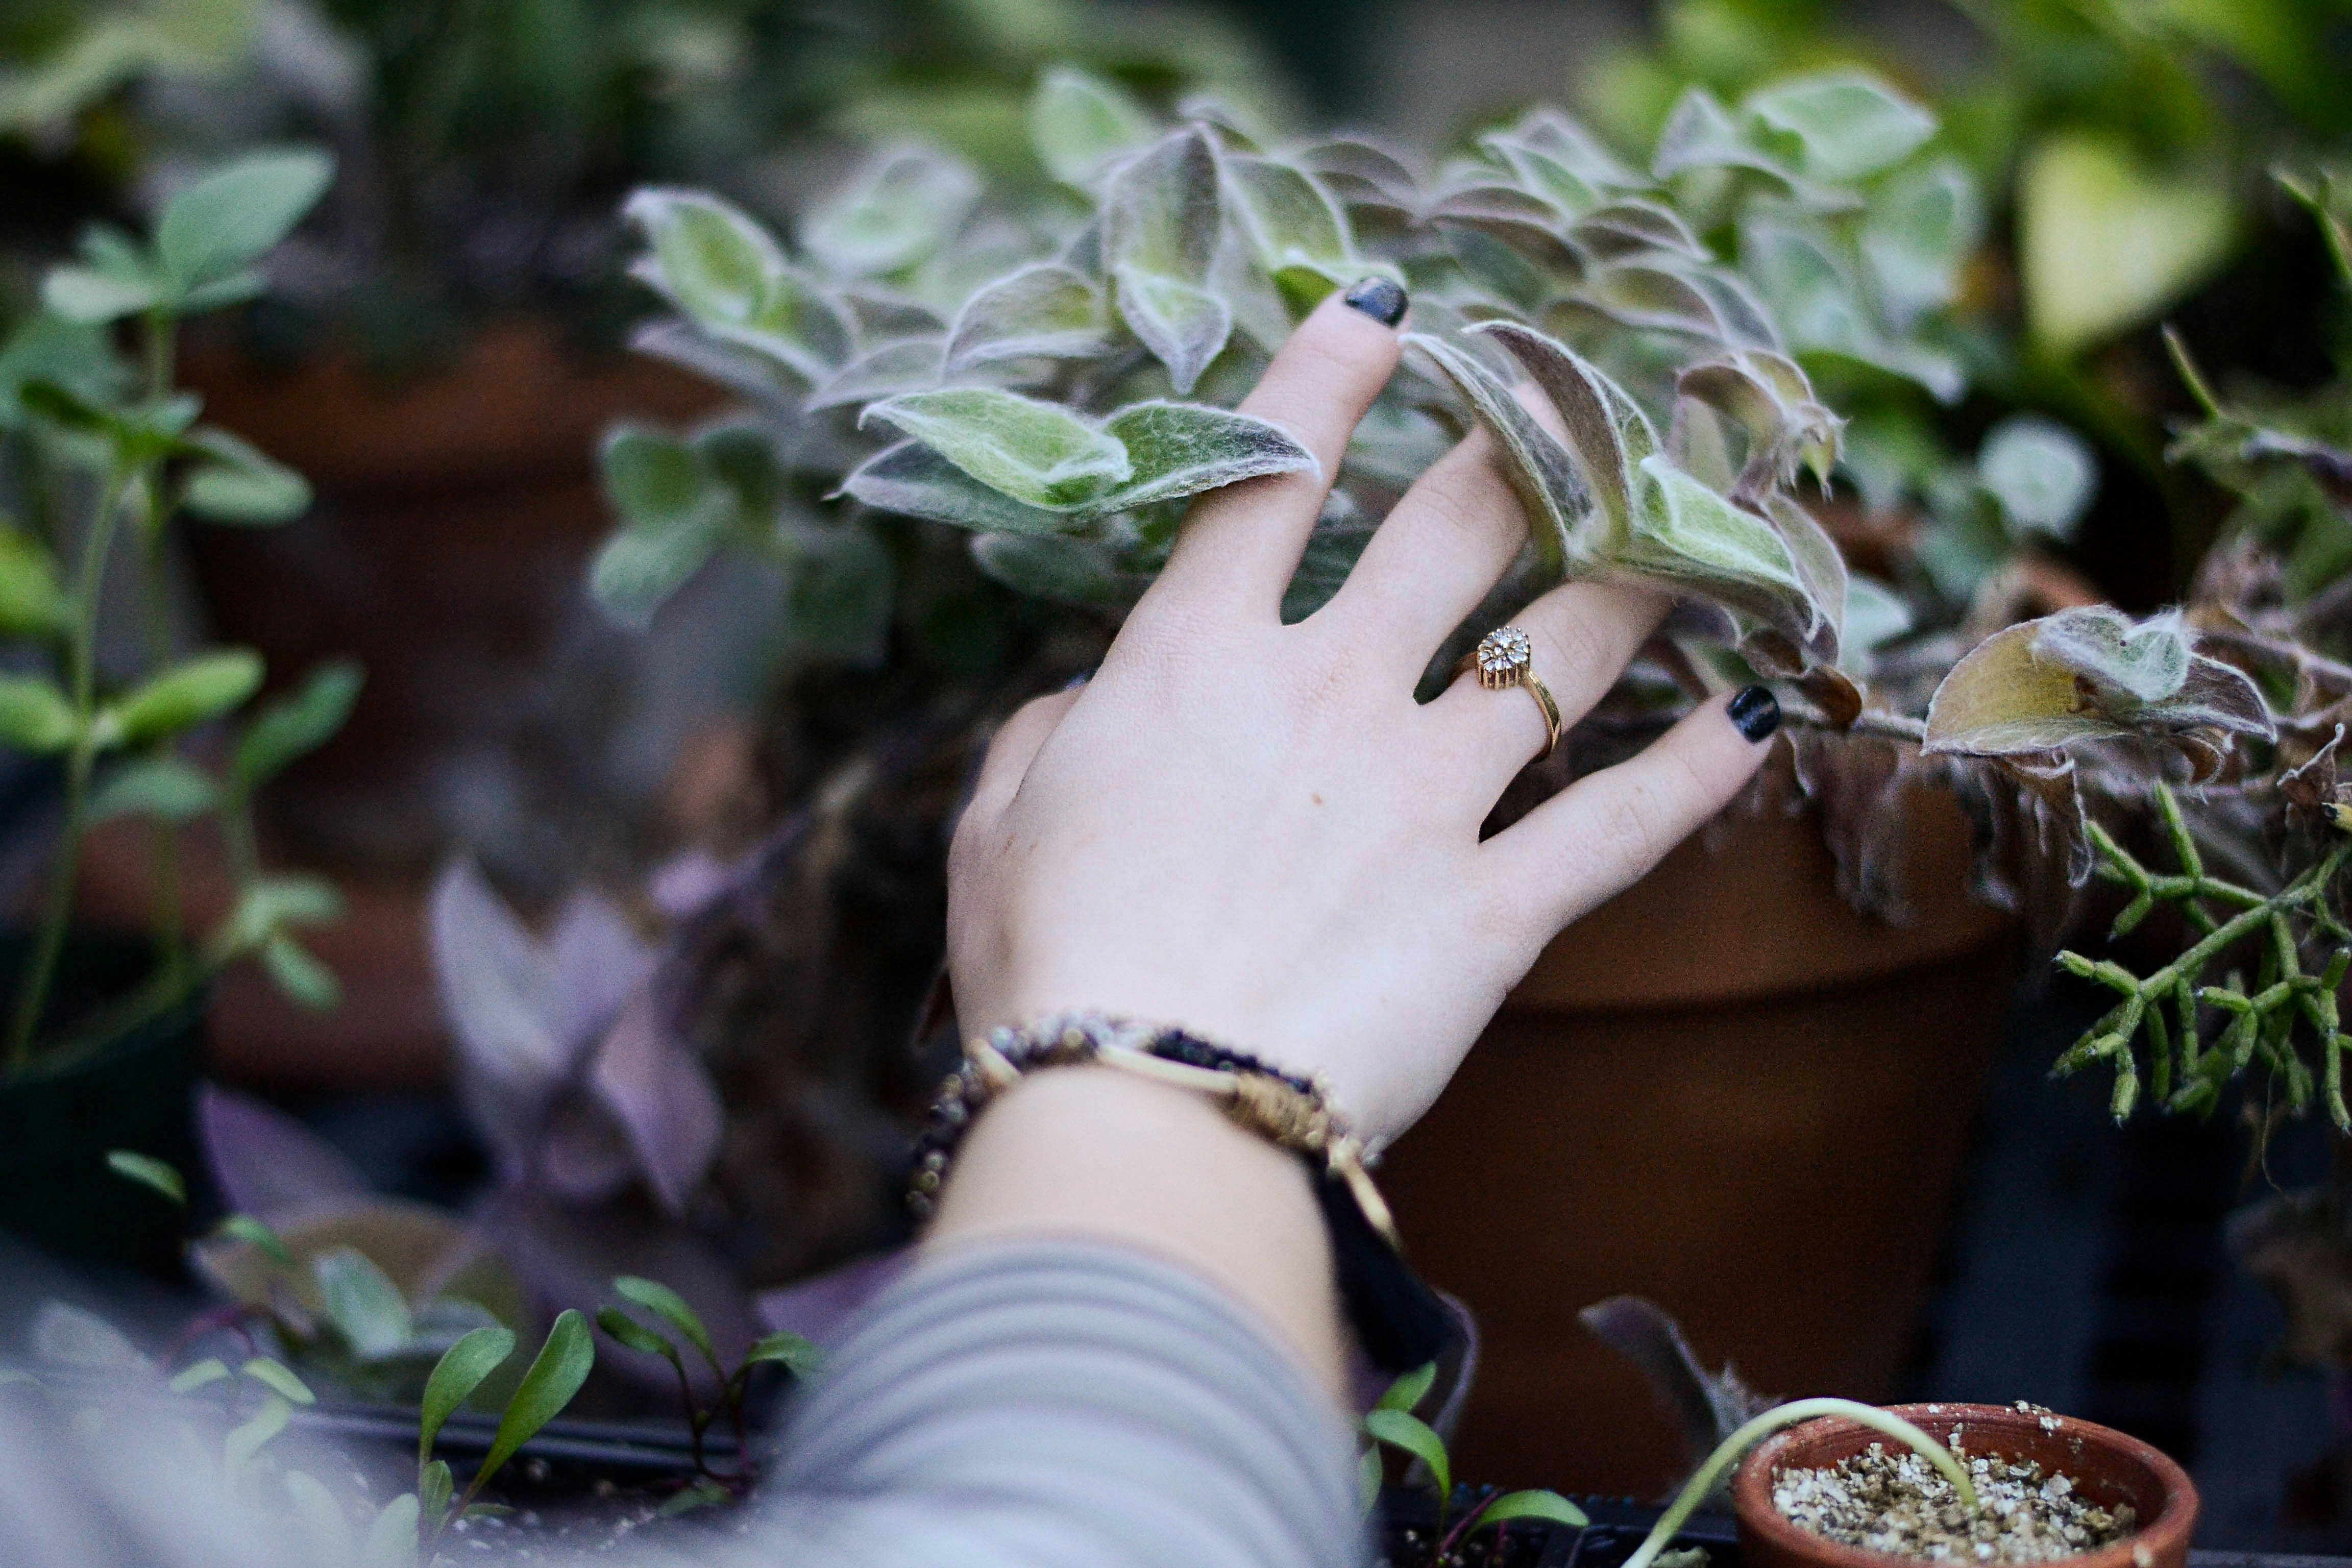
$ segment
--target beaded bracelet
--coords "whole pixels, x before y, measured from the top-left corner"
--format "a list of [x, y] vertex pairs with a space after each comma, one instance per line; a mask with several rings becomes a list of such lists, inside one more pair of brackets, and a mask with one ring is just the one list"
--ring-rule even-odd
[[1250, 1056], [1170, 1027], [1139, 1024], [1090, 1012], [1051, 1016], [1019, 1028], [1002, 1027], [967, 1041], [962, 1067], [944, 1079], [916, 1148], [907, 1201], [919, 1219], [931, 1215], [962, 1138], [984, 1107], [1033, 1070], [1097, 1064], [1205, 1095], [1234, 1123], [1298, 1154], [1308, 1167], [1331, 1235], [1339, 1291], [1369, 1357], [1383, 1370], [1407, 1371], [1433, 1360], [1452, 1330], [1452, 1319], [1430, 1289], [1405, 1266], [1392, 1215], [1367, 1171], [1362, 1147], [1317, 1081], [1289, 1074]]

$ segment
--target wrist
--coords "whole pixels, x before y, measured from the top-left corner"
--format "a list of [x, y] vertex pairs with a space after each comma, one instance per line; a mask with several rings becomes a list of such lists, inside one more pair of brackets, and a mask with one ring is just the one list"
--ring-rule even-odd
[[1257, 1312], [1335, 1393], [1340, 1386], [1342, 1337], [1328, 1238], [1306, 1167], [1296, 1157], [1230, 1121], [1214, 1105], [1183, 1089], [1102, 1068], [1078, 1067], [1027, 1077], [990, 1103], [966, 1138], [926, 1245], [946, 1247], [1047, 1235], [1100, 1239], [1156, 1254], [1209, 1279]]

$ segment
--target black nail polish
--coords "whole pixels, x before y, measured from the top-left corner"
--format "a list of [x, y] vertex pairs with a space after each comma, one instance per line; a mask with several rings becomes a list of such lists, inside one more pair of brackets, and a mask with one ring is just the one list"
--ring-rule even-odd
[[1402, 287], [1389, 279], [1373, 276], [1365, 278], [1348, 289], [1342, 299], [1346, 304], [1389, 327], [1394, 327], [1402, 319], [1407, 310], [1408, 297]]
[[1095, 671], [1090, 668], [1079, 672], [1069, 679], [1061, 689], [1066, 692], [1077, 689], [1087, 684]]
[[1737, 730], [1751, 743], [1762, 742], [1776, 731], [1781, 721], [1781, 710], [1771, 689], [1762, 685], [1751, 685], [1736, 693], [1727, 704], [1727, 714]]

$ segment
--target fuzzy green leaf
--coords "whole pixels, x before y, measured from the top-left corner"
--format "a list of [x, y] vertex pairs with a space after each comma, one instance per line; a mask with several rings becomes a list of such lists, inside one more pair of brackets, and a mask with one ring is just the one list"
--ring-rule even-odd
[[1977, 457], [1979, 483], [1997, 500], [2012, 529], [2069, 539], [2095, 493], [2099, 479], [2096, 461], [2086, 443], [2066, 426], [2029, 413], [2005, 417], [1988, 433]]
[[299, 874], [258, 877], [246, 888], [227, 920], [218, 928], [209, 944], [223, 960], [257, 950], [272, 935], [288, 927], [324, 923], [340, 918], [344, 905], [335, 888], [320, 878]]
[[847, 359], [851, 347], [851, 330], [834, 305], [790, 268], [777, 244], [760, 225], [729, 204], [697, 192], [648, 188], [634, 193], [623, 210], [652, 243], [652, 254], [633, 264], [632, 274], [662, 293], [701, 330], [725, 343], [755, 351], [811, 384], [823, 381]]
[[318, 749], [340, 731], [354, 706], [363, 682], [363, 672], [355, 661], [336, 658], [314, 668], [298, 690], [264, 707], [246, 728], [234, 752], [232, 766], [238, 780], [249, 789], [271, 778], [294, 761]]
[[1858, 247], [1890, 317], [1898, 328], [1905, 328], [1927, 313], [1950, 304], [1957, 296], [1961, 267], [1983, 237], [1983, 200], [1973, 174], [1956, 159], [1943, 158], [1893, 174], [1873, 196], [1859, 230]]
[[1377, 1407], [1363, 1418], [1364, 1431], [1381, 1443], [1399, 1449], [1426, 1465], [1435, 1480], [1438, 1498], [1444, 1500], [1451, 1496], [1453, 1487], [1449, 1458], [1444, 1443], [1433, 1429], [1408, 1412]]
[[639, 1277], [625, 1276], [613, 1279], [612, 1288], [623, 1299], [656, 1314], [687, 1337], [708, 1360], [717, 1363], [714, 1346], [701, 1319], [676, 1291], [659, 1282]]
[[148, 815], [166, 823], [185, 824], [216, 808], [219, 802], [218, 789], [210, 775], [177, 756], [160, 755], [131, 760], [110, 771], [94, 791], [89, 808], [92, 821], [104, 821], [124, 815]]
[[1724, 499], [1674, 466], [1660, 453], [1643, 460], [1637, 470], [1643, 481], [1641, 504], [1636, 505], [1634, 536], [1624, 559], [1638, 571], [1683, 581], [1719, 595], [1727, 584], [1751, 584], [1775, 598], [1785, 598], [1803, 607], [1795, 618], [1801, 637], [1817, 614], [1788, 545], [1769, 523]]
[[107, 1164], [115, 1174], [149, 1187], [176, 1205], [184, 1206], [186, 1202], [185, 1184], [181, 1173], [167, 1162], [129, 1150], [110, 1150], [106, 1156]]
[[286, 523], [302, 515], [311, 504], [311, 489], [302, 476], [228, 431], [205, 428], [190, 433], [185, 443], [205, 459], [189, 475], [182, 500], [188, 510], [215, 522], [264, 526]]
[[1591, 557], [1583, 542], [1581, 524], [1591, 505], [1591, 494], [1578, 477], [1570, 454], [1517, 400], [1510, 387], [1470, 354], [1450, 343], [1425, 334], [1406, 334], [1404, 343], [1425, 353], [1462, 394], [1482, 423], [1496, 437], [1508, 460], [1505, 469], [1528, 512], [1530, 529], [1540, 558], [1550, 570], [1575, 572], [1589, 566]]
[[2033, 651], [2038, 625], [2030, 622], [1999, 631], [1969, 653], [1946, 675], [1929, 702], [1924, 752], [2003, 755], [2058, 749], [2074, 741], [2121, 737], [2132, 732], [2091, 705], [2079, 690], [2074, 672], [2061, 663], [2038, 659]]
[[477, 1486], [494, 1475], [520, 1447], [556, 1417], [578, 1392], [593, 1368], [594, 1357], [592, 1333], [579, 1310], [568, 1308], [557, 1317], [547, 1339], [507, 1405], [476, 1479]]
[[1302, 266], [1336, 281], [1353, 281], [1364, 269], [1357, 260], [1345, 218], [1334, 201], [1315, 180], [1295, 165], [1271, 158], [1231, 154], [1223, 160], [1223, 171], [1233, 196], [1233, 207], [1263, 267], [1270, 273]]
[[1055, 535], [1072, 525], [1066, 514], [1030, 506], [982, 483], [918, 440], [905, 440], [886, 448], [848, 475], [842, 483], [843, 491], [866, 505], [886, 512], [929, 519], [973, 531], [1011, 535]]
[[1768, 128], [1794, 137], [1803, 149], [1803, 171], [1816, 179], [1847, 181], [1894, 166], [1926, 142], [1937, 130], [1936, 116], [1869, 72], [1848, 68], [1823, 71], [1790, 79], [1749, 95], [1742, 107]]
[[1122, 408], [1105, 421], [1104, 432], [1122, 444], [1133, 472], [1130, 479], [1101, 499], [1099, 510], [1126, 510], [1199, 493], [1247, 479], [1287, 472], [1318, 470], [1315, 457], [1289, 433], [1265, 420], [1235, 412], [1193, 405], [1153, 401]]
[[1568, 453], [1606, 526], [1592, 546], [1604, 552], [1622, 549], [1633, 528], [1634, 467], [1660, 449], [1658, 438], [1645, 414], [1612, 380], [1556, 341], [1517, 322], [1486, 322], [1477, 330], [1499, 342], [1526, 370], [1559, 415], [1568, 434]]
[[333, 180], [333, 158], [316, 150], [251, 153], [192, 182], [168, 200], [155, 231], [155, 251], [162, 267], [180, 289], [192, 289], [242, 269], [274, 247], [313, 207]]
[[54, 683], [43, 678], [0, 673], [0, 744], [34, 754], [58, 753], [73, 744], [82, 727], [69, 702]]
[[421, 1515], [429, 1523], [437, 1523], [447, 1512], [454, 1497], [454, 1479], [447, 1460], [433, 1459], [420, 1467], [417, 1496]]
[[1108, 551], [1093, 542], [1045, 534], [982, 531], [971, 542], [974, 561], [988, 577], [1016, 592], [1047, 601], [1104, 610], [1121, 610], [1139, 597], [1149, 580], [1122, 571]]
[[848, 190], [811, 215], [801, 233], [806, 250], [835, 276], [866, 277], [896, 272], [934, 253], [953, 234], [982, 192], [978, 177], [961, 161], [929, 149], [908, 147], [883, 153]]
[[195, 657], [148, 680], [107, 708], [101, 719], [121, 743], [136, 744], [181, 732], [241, 706], [259, 688], [265, 668], [259, 656], [248, 648], [232, 648]]
[[1074, 358], [1090, 355], [1103, 347], [1108, 321], [1103, 294], [1086, 276], [1057, 263], [1041, 263], [1020, 268], [976, 291], [959, 311], [947, 339], [944, 366], [952, 374], [973, 365], [1029, 357]]
[[1120, 315], [1136, 336], [1167, 367], [1171, 385], [1180, 395], [1190, 392], [1202, 374], [1223, 350], [1233, 331], [1233, 309], [1224, 298], [1201, 287], [1134, 266], [1120, 266], [1113, 273]]
[[2122, 613], [2104, 605], [2065, 610], [2035, 622], [2031, 653], [2035, 660], [2058, 664], [2104, 693], [2138, 703], [2157, 703], [2179, 691], [2187, 679], [2190, 657], [2189, 634], [2177, 615], [2160, 616], [2137, 625]]
[[860, 425], [878, 418], [920, 441], [974, 479], [1023, 503], [1051, 510], [1071, 510], [1087, 506], [1132, 477], [1132, 467], [1120, 442], [1065, 408], [993, 388], [958, 388], [901, 395], [870, 406], [860, 416]]
[[488, 1377], [512, 1354], [515, 1344], [514, 1334], [503, 1327], [481, 1327], [467, 1332], [441, 1355], [426, 1382], [420, 1406], [419, 1465], [426, 1465], [439, 1431], [449, 1416], [463, 1405]]
[[1112, 163], [1150, 142], [1156, 133], [1150, 118], [1141, 106], [1120, 89], [1084, 71], [1065, 66], [1050, 68], [1043, 75], [1027, 105], [1027, 123], [1031, 144], [1050, 174], [1059, 182], [1081, 189], [1089, 188]]

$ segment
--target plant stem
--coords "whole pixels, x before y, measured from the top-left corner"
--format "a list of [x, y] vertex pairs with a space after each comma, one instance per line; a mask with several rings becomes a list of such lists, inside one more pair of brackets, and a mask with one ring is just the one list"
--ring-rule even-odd
[[2284, 641], [2252, 631], [2226, 627], [2199, 628], [2198, 643], [2238, 653], [2273, 667], [2286, 668], [2333, 696], [2352, 695], [2352, 666], [2319, 655], [2291, 642]]
[[1832, 1396], [1787, 1403], [1755, 1416], [1721, 1442], [1696, 1470], [1622, 1568], [1648, 1568], [1712, 1489], [1724, 1473], [1760, 1440], [1781, 1429], [1827, 1415], [1843, 1416], [1904, 1442], [1937, 1468], [1951, 1482], [1964, 1507], [1974, 1513], [1979, 1501], [1965, 1468], [1943, 1445], [1910, 1423], [1881, 1408]]
[[49, 897], [35, 948], [20, 977], [16, 1009], [10, 1028], [5, 1076], [15, 1078], [26, 1070], [71, 917], [82, 837], [87, 830], [89, 786], [95, 755], [96, 637], [102, 578], [131, 475], [119, 468], [110, 482], [90, 525], [77, 581], [76, 620], [68, 652], [68, 681], [79, 728], [67, 758], [66, 816], [52, 871]]
[[[138, 486], [145, 503], [140, 531], [144, 579], [141, 585], [150, 674], [167, 668], [171, 658], [171, 623], [165, 590], [163, 542], [170, 510], [164, 496], [161, 458], [143, 464]], [[174, 1002], [186, 994], [188, 977], [181, 900], [177, 829], [173, 822], [158, 817], [150, 828], [151, 891], [158, 963]], [[145, 318], [146, 393], [152, 402], [169, 395], [174, 374], [175, 325], [166, 312], [153, 311]], [[177, 754], [176, 742], [166, 740], [159, 749], [165, 755]]]

